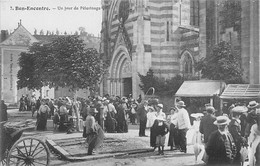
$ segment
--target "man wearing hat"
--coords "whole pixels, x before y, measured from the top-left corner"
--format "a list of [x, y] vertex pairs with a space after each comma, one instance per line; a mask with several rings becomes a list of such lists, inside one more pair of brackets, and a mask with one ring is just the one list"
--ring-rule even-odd
[[147, 121], [147, 111], [148, 101], [146, 101], [144, 100], [139, 106], [137, 109], [137, 114], [140, 121], [139, 130], [139, 136], [142, 137], [148, 137], [145, 134], [146, 125]]
[[246, 120], [247, 123], [245, 131], [245, 137], [247, 138], [249, 136], [250, 132], [250, 130], [253, 124], [256, 124], [256, 109], [259, 108], [259, 103], [258, 103], [255, 101], [250, 101], [247, 107], [248, 108], [248, 112], [247, 112], [248, 114]]
[[237, 152], [236, 156], [233, 163], [236, 164], [241, 165], [241, 159], [240, 161], [241, 155], [240, 156], [241, 145], [246, 145], [246, 140], [241, 134], [241, 124], [240, 118], [241, 114], [245, 113], [247, 110], [247, 108], [243, 106], [236, 106], [231, 110], [232, 114], [232, 118], [230, 123], [229, 126], [229, 131], [231, 134], [234, 140], [236, 146]]
[[215, 110], [213, 106], [208, 106], [210, 107], [206, 107], [206, 112], [207, 112], [205, 116], [201, 119], [200, 126], [200, 130], [199, 128], [200, 134], [201, 132], [204, 136], [204, 143], [207, 144], [209, 136], [211, 133], [217, 130], [217, 126], [213, 124], [216, 119], [215, 115], [214, 114]]
[[186, 107], [184, 101], [178, 101], [176, 105], [178, 111], [177, 116], [177, 123], [178, 133], [180, 148], [181, 152], [187, 153], [187, 144], [186, 135], [189, 128], [191, 127], [190, 120], [188, 112], [184, 107]]
[[223, 165], [227, 165], [232, 164], [233, 160], [236, 155], [236, 147], [232, 136], [229, 132], [227, 127], [230, 121], [229, 117], [223, 116], [218, 116], [215, 122], [214, 123], [218, 128], [218, 130], [214, 131], [210, 136], [206, 148], [206, 152], [208, 156], [208, 164]]

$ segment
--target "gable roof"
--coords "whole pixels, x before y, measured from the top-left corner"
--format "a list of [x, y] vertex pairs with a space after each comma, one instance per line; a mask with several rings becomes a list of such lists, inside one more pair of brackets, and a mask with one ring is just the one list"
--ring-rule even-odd
[[38, 41], [28, 30], [27, 31], [25, 27], [20, 24], [19, 24], [18, 28], [11, 34], [10, 35], [7, 39], [0, 43], [0, 45], [13, 46], [26, 46], [26, 47], [34, 43], [34, 42], [38, 42]]

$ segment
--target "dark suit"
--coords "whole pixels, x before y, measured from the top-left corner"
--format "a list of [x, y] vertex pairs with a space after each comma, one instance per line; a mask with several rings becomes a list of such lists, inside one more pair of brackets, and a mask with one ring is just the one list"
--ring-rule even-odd
[[240, 154], [241, 146], [242, 145], [246, 143], [245, 137], [244, 139], [241, 135], [241, 126], [239, 122], [236, 120], [234, 119], [233, 118], [229, 124], [229, 131], [231, 134], [233, 138], [237, 149], [237, 153], [235, 159], [234, 158], [234, 163], [240, 163], [240, 156], [241, 158]]
[[218, 165], [227, 164], [232, 164], [234, 158], [236, 154], [236, 147], [233, 139], [230, 133], [228, 131], [227, 136], [227, 138], [225, 135], [221, 135], [221, 133], [217, 130], [218, 131], [214, 131], [210, 136], [206, 147], [206, 153], [207, 153], [209, 157], [208, 160], [208, 164], [214, 164]]
[[204, 140], [205, 144], [208, 142], [209, 136], [212, 132], [217, 130], [217, 126], [212, 123], [216, 120], [216, 117], [213, 115], [211, 114], [209, 114], [204, 117], [202, 119], [200, 123], [200, 129], [199, 129], [202, 134], [204, 134]]
[[138, 108], [137, 113], [140, 121], [139, 132], [139, 136], [145, 136], [145, 132], [147, 120], [147, 111], [146, 111], [144, 106], [142, 104], [142, 106]]

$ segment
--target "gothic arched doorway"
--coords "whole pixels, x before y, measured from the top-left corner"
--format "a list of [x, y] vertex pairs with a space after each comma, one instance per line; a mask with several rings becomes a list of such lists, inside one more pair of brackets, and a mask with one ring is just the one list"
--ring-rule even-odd
[[109, 91], [108, 91], [110, 95], [123, 96], [127, 96], [130, 94], [132, 94], [132, 68], [132, 63], [128, 52], [125, 46], [121, 45], [115, 50], [115, 51], [113, 55], [111, 63], [109, 72], [108, 85]]

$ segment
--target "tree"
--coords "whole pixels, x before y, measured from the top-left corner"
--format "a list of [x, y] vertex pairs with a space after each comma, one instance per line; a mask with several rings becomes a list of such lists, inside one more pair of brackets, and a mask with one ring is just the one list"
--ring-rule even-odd
[[155, 95], [162, 96], [170, 96], [174, 95], [182, 84], [184, 80], [182, 76], [178, 75], [170, 79], [159, 78], [159, 77], [154, 76], [153, 72], [150, 68], [149, 70], [146, 75], [146, 76], [139, 74], [138, 74], [140, 78], [141, 82], [141, 83], [139, 86], [144, 93], [146, 93], [147, 92], [149, 88], [153, 87], [155, 90]]
[[[77, 36], [62, 36], [54, 40], [50, 43], [46, 44], [35, 43], [32, 47], [30, 47], [28, 53], [22, 53], [19, 59], [19, 63], [21, 68], [18, 74], [18, 88], [27, 87], [31, 89], [36, 89], [45, 85], [49, 85], [51, 87], [67, 87], [73, 90], [81, 89], [86, 88], [92, 88], [98, 83], [100, 78], [104, 72], [100, 58], [98, 53], [96, 49], [92, 48], [86, 49], [82, 39], [81, 41]], [[32, 78], [37, 78], [37, 82], [33, 83], [28, 81], [34, 79]], [[30, 62], [32, 67], [28, 69], [29, 63]], [[33, 59], [27, 63], [26, 59]], [[27, 79], [27, 82], [23, 81]]]
[[39, 89], [43, 86], [41, 80], [37, 79], [36, 77], [37, 75], [33, 72], [35, 72], [35, 68], [34, 63], [35, 65], [35, 60], [33, 54], [29, 53], [22, 52], [20, 55], [18, 62], [19, 66], [20, 66], [20, 70], [18, 72], [18, 76], [17, 74], [18, 79], [17, 84], [19, 89], [26, 87], [29, 89]]
[[202, 77], [203, 78], [207, 78], [213, 80], [222, 80], [226, 82], [227, 84], [234, 83], [243, 83], [242, 74], [242, 69], [241, 69], [239, 56], [233, 52], [232, 51], [231, 46], [228, 42], [223, 41], [214, 47], [210, 55], [205, 58], [200, 60], [196, 65], [196, 70], [197, 70], [201, 71]]

